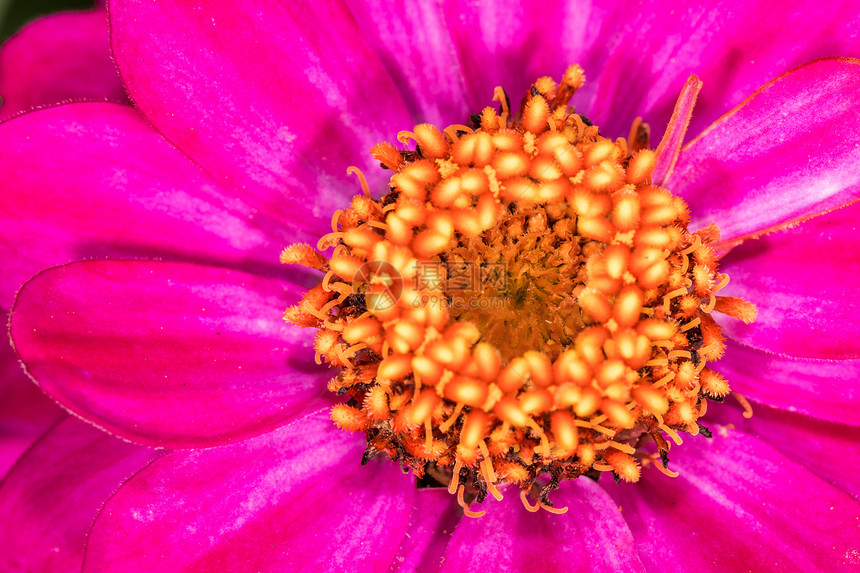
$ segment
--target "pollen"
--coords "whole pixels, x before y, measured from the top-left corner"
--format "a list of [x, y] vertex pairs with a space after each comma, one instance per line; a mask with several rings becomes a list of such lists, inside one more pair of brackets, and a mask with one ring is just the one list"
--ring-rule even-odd
[[668, 475], [668, 439], [680, 446], [682, 433], [699, 436], [707, 399], [721, 401], [732, 392], [727, 380], [707, 366], [726, 352], [725, 340], [712, 311], [748, 322], [756, 318], [756, 308], [746, 300], [716, 295], [728, 282], [713, 248], [720, 235], [715, 224], [691, 233], [689, 211], [682, 199], [651, 181], [658, 157], [648, 147], [648, 127], [637, 120], [628, 139], [610, 140], [567, 104], [586, 79], [580, 66], [571, 66], [558, 83], [545, 76], [534, 83], [515, 114], [505, 91], [497, 87], [493, 98], [498, 104], [472, 116], [471, 125], [435, 126], [423, 123], [397, 135], [398, 144], [378, 143], [369, 152], [391, 176], [385, 194], [375, 200], [363, 174], [353, 167], [363, 191], [332, 219], [333, 232], [321, 238], [315, 250], [303, 244], [286, 247], [280, 261], [324, 272], [319, 284], [283, 315], [289, 324], [318, 330], [314, 340], [315, 359], [338, 370], [328, 387], [346, 401], [332, 408], [331, 420], [343, 430], [365, 433], [368, 459], [379, 454], [400, 462], [418, 477], [436, 481], [455, 495], [467, 516], [484, 514], [469, 508], [490, 495], [501, 500], [503, 484], [519, 487], [525, 510], [563, 513], [548, 497], [563, 481], [610, 472], [617, 481], [637, 482], [643, 469], [653, 467]]

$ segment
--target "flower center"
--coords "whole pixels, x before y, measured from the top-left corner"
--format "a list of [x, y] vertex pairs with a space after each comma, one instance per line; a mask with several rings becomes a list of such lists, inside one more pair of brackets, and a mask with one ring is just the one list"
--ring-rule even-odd
[[[379, 200], [372, 199], [362, 173], [357, 172], [365, 192], [333, 217], [333, 232], [319, 240], [318, 249], [334, 248], [329, 259], [306, 245], [288, 246], [280, 260], [325, 271], [322, 281], [284, 314], [288, 323], [318, 329], [315, 341], [316, 359], [341, 369], [328, 388], [350, 399], [332, 409], [331, 418], [341, 429], [364, 432], [368, 443], [365, 461], [380, 452], [409, 466], [419, 478], [429, 476], [448, 485], [470, 515], [464, 496], [501, 498], [499, 484], [518, 484], [527, 509], [557, 511], [546, 496], [563, 480], [610, 471], [617, 480], [638, 481], [641, 466], [652, 465], [669, 475], [666, 435], [681, 445], [680, 432], [708, 434], [696, 420], [706, 412], [706, 397], [720, 401], [730, 391], [726, 381], [706, 365], [724, 354], [724, 337], [710, 313], [715, 309], [746, 320], [754, 318], [755, 308], [743, 300], [715, 295], [729, 280], [719, 272], [712, 244], [720, 238], [715, 225], [690, 233], [687, 204], [667, 190], [651, 183], [656, 157], [636, 129], [629, 140], [603, 138], [596, 127], [568, 107], [571, 96], [585, 82], [581, 67], [571, 66], [559, 84], [541, 77], [523, 99], [520, 113], [512, 118], [504, 91], [496, 89], [500, 110], [489, 107], [472, 117], [473, 126], [453, 125], [442, 131], [425, 123], [398, 135], [403, 145], [414, 139], [415, 150], [403, 150], [382, 142], [370, 151], [391, 172], [390, 191]], [[656, 454], [645, 446], [656, 442]]]

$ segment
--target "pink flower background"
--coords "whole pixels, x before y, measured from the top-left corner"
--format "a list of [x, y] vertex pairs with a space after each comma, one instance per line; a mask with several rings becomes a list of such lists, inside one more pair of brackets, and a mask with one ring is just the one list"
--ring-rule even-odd
[[[109, 6], [110, 44], [122, 84], [107, 50], [108, 20], [103, 11], [60, 15], [33, 23], [0, 51], [0, 93], [5, 99], [0, 127], [0, 307], [11, 314], [12, 348], [3, 349], [2, 462], [8, 466], [32, 437], [63, 418], [28, 450], [0, 485], [0, 522], [1, 568], [12, 570], [406, 570], [540, 570], [851, 571], [860, 566], [860, 395], [859, 248], [860, 192], [860, 61], [823, 58], [860, 56], [860, 14], [850, 2], [707, 2], [681, 9], [664, 2], [430, 3], [156, 2], [116, 1]], [[360, 468], [364, 440], [333, 428], [325, 412], [329, 372], [313, 365], [309, 333], [290, 328], [279, 317], [313, 279], [276, 265], [279, 249], [295, 241], [314, 241], [328, 229], [330, 214], [359, 189], [345, 167], [357, 164], [379, 190], [387, 180], [366, 151], [418, 122], [461, 123], [488, 103], [496, 84], [518, 95], [539, 75], [557, 76], [570, 63], [581, 63], [590, 79], [573, 103], [609, 136], [624, 136], [638, 114], [650, 124], [656, 146], [687, 75], [695, 73], [704, 81], [681, 157], [666, 185], [690, 203], [695, 227], [718, 222], [726, 245], [745, 238], [721, 263], [733, 279], [726, 292], [755, 302], [761, 312], [753, 326], [724, 321], [730, 349], [717, 367], [756, 407], [748, 421], [734, 405], [711, 405], [707, 419], [715, 438], [689, 437], [670, 454], [675, 480], [649, 470], [638, 485], [620, 485], [583, 479], [565, 483], [554, 499], [568, 514], [526, 513], [512, 490], [480, 520], [467, 520], [445, 490], [421, 489], [393, 463], [378, 459]], [[18, 357], [42, 390], [75, 416], [63, 416], [20, 371]]]

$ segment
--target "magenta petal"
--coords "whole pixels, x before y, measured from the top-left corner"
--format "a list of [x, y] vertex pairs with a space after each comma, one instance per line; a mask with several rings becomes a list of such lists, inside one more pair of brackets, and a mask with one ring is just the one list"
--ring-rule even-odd
[[34, 442], [35, 440], [32, 436], [26, 435], [23, 436], [0, 429], [0, 481]]
[[860, 499], [860, 427], [852, 427], [811, 418], [803, 415], [753, 403], [753, 415], [750, 419], [743, 416], [739, 407], [710, 407], [702, 423], [710, 427], [713, 422], [725, 425], [730, 424], [747, 434], [753, 435], [776, 449], [786, 457], [802, 465], [826, 481], [844, 490], [856, 499]]
[[735, 248], [723, 260], [721, 269], [730, 275], [731, 281], [723, 294], [742, 297], [754, 303], [758, 309], [757, 321], [748, 325], [736, 320], [720, 320], [727, 335], [749, 346], [798, 357], [833, 359], [860, 358], [860, 244], [858, 237], [860, 222], [860, 202], [804, 222], [795, 228], [768, 235]]
[[[363, 34], [394, 80], [416, 123], [428, 122], [441, 127], [454, 123], [466, 123], [470, 113], [462, 71], [442, 12], [434, 2], [393, 3], [383, 0], [348, 0], [347, 4]], [[385, 136], [390, 140], [395, 133]]]
[[0, 120], [32, 108], [76, 99], [127, 101], [126, 93], [110, 53], [107, 15], [103, 8], [86, 12], [58, 14], [42, 18], [25, 27], [0, 49], [0, 95], [3, 101], [0, 111]]
[[840, 206], [860, 197], [860, 131], [845, 128], [856, 123], [856, 112], [860, 102], [860, 60], [829, 59], [814, 62], [794, 70], [765, 86], [685, 147], [666, 186], [680, 194], [691, 206], [693, 228], [717, 222], [724, 241], [736, 240]]
[[389, 569], [390, 573], [400, 572], [435, 573], [447, 570], [442, 562], [444, 552], [457, 524], [464, 515], [456, 500], [456, 496], [451, 495], [445, 488], [426, 488], [416, 491], [410, 522], [398, 551]]
[[[64, 413], [33, 382], [26, 374], [17, 355], [9, 344], [8, 337], [0, 341], [0, 433], [9, 437], [16, 436], [22, 438], [28, 437], [32, 440], [39, 436], [60, 420]], [[0, 324], [8, 325], [8, 314], [0, 309]]]
[[124, 442], [73, 418], [69, 418], [56, 426], [33, 446], [12, 470], [0, 487], [0, 541], [0, 570], [50, 573], [81, 570], [87, 536], [92, 523], [103, 504], [123, 481], [158, 455], [156, 451]]
[[72, 104], [26, 114], [0, 124], [0, 233], [0, 258], [3, 262], [0, 284], [0, 306], [9, 307], [15, 292], [25, 280], [44, 268], [86, 258], [117, 257], [151, 257], [198, 261], [267, 271], [276, 266], [280, 248], [304, 236], [257, 213], [245, 203], [232, 196], [160, 136], [132, 109], [114, 104], [84, 103]]
[[[40, 436], [65, 416], [64, 412], [40, 390], [25, 373], [16, 354], [9, 344], [8, 338], [4, 338], [0, 343], [0, 480], [28, 447]], [[0, 324], [8, 325], [8, 314], [0, 309]]]
[[688, 438], [682, 446], [672, 450], [670, 467], [681, 474], [672, 480], [656, 471], [645, 471], [642, 480], [634, 486], [606, 484], [622, 511], [633, 533], [638, 551], [650, 571], [676, 571], [679, 563], [688, 571], [723, 573], [758, 571], [857, 571], [857, 533], [860, 505], [844, 492], [830, 485], [753, 437], [723, 428], [714, 428], [714, 439]]
[[[563, 483], [561, 489], [550, 496], [556, 507], [568, 507], [569, 511], [561, 516], [542, 511], [530, 514], [522, 506], [516, 487], [505, 488], [502, 502], [485, 502], [487, 513], [479, 519], [462, 519], [457, 527], [445, 553], [444, 568], [450, 571], [469, 571], [484, 570], [502, 573], [517, 573], [522, 571], [561, 572], [575, 571], [600, 573], [644, 571], [633, 546], [633, 538], [613, 500], [593, 481], [586, 478]], [[472, 510], [485, 508], [475, 505]]]
[[798, 412], [818, 418], [853, 425], [860, 425], [860, 386], [856, 382], [860, 377], [860, 360], [841, 360], [835, 361], [795, 359], [762, 351], [728, 340], [725, 358], [708, 366], [724, 375], [734, 390], [757, 401], [786, 410]]
[[[626, 135], [634, 118], [641, 115], [651, 125], [653, 134], [658, 141], [671, 114], [677, 91], [689, 74], [696, 73], [704, 84], [689, 128], [694, 136], [766, 82], [795, 67], [821, 57], [857, 56], [857, 30], [860, 25], [860, 14], [853, 0], [818, 2], [814, 0], [791, 0], [777, 4], [760, 1], [738, 2], [722, 0], [707, 0], [681, 5], [667, 5], [665, 0], [650, 0], [634, 5], [618, 2], [623, 19], [615, 22], [615, 28], [605, 26], [593, 41], [605, 44], [609, 54], [592, 73], [599, 85], [590, 116], [610, 136]], [[804, 123], [811, 118], [805, 112], [797, 123]]]
[[383, 173], [368, 152], [372, 145], [414, 125], [390, 76], [362, 37], [361, 31], [342, 3], [257, 0], [252, 11], [243, 2], [210, 2], [201, 6], [173, 0], [155, 2], [124, 2], [110, 7], [112, 43], [117, 62], [133, 100], [160, 132], [228, 187], [262, 211], [302, 225], [316, 223], [316, 230], [325, 232], [332, 213], [360, 188], [356, 180], [346, 176], [347, 167], [355, 164], [381, 183]]
[[397, 463], [379, 460], [360, 466], [365, 440], [335, 428], [324, 411], [259, 437], [225, 447], [167, 454], [129, 480], [105, 506], [94, 525], [87, 549], [84, 571], [150, 570], [189, 571], [326, 571], [374, 572], [386, 569], [391, 563], [408, 523], [415, 488], [413, 478], [403, 475]]
[[[558, 80], [569, 65], [580, 64], [591, 78], [597, 75], [614, 46], [613, 41], [630, 17], [631, 9], [622, 3], [598, 2], [587, 0], [548, 0], [537, 3], [527, 0], [509, 2], [446, 0], [442, 4], [466, 85], [469, 108], [474, 114], [490, 104], [494, 88], [499, 85], [505, 89], [515, 108], [532, 83], [541, 76], [549, 76]], [[597, 85], [589, 80], [573, 101], [589, 101]], [[590, 117], [590, 105], [576, 108]]]
[[286, 305], [296, 303], [300, 287], [235, 271], [184, 264], [134, 261], [90, 261], [59, 267], [39, 274], [22, 288], [12, 312], [11, 333], [16, 348], [28, 370], [46, 392], [76, 414], [123, 437], [143, 444], [170, 447], [209, 446], [231, 442], [270, 430], [307, 411], [325, 391], [325, 382], [331, 375], [313, 363], [312, 333], [285, 324], [281, 316]]

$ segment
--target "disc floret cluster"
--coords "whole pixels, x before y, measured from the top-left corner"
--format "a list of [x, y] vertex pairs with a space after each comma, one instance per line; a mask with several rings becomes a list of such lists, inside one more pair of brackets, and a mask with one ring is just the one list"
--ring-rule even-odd
[[[425, 123], [399, 135], [401, 147], [380, 142], [370, 152], [391, 174], [389, 191], [374, 200], [362, 174], [356, 170], [365, 191], [332, 218], [333, 232], [321, 238], [316, 250], [301, 244], [285, 248], [281, 260], [325, 272], [320, 283], [284, 314], [288, 323], [318, 329], [315, 340], [316, 359], [341, 370], [328, 388], [349, 400], [332, 408], [331, 418], [340, 428], [367, 436], [366, 460], [381, 452], [411, 468], [417, 477], [445, 482], [471, 516], [467, 502], [490, 494], [501, 500], [500, 484], [517, 484], [526, 509], [557, 511], [546, 495], [564, 480], [611, 471], [616, 479], [637, 482], [641, 466], [652, 465], [667, 474], [669, 442], [681, 445], [680, 433], [708, 433], [698, 422], [710, 399], [720, 401], [730, 390], [726, 380], [707, 366], [725, 353], [724, 339], [712, 311], [752, 321], [756, 309], [744, 300], [716, 295], [730, 279], [719, 271], [713, 244], [720, 240], [716, 225], [689, 232], [689, 210], [683, 200], [651, 182], [657, 155], [647, 147], [647, 129], [637, 123], [628, 139], [609, 140], [567, 104], [585, 80], [581, 67], [571, 65], [559, 84], [549, 78], [537, 79], [513, 116], [505, 93], [498, 87], [494, 98], [500, 103], [472, 116], [472, 126], [452, 125], [443, 130]], [[473, 281], [465, 287], [453, 269], [471, 269]], [[481, 277], [486, 269], [495, 269], [492, 282]], [[420, 272], [430, 264], [436, 273]]]

